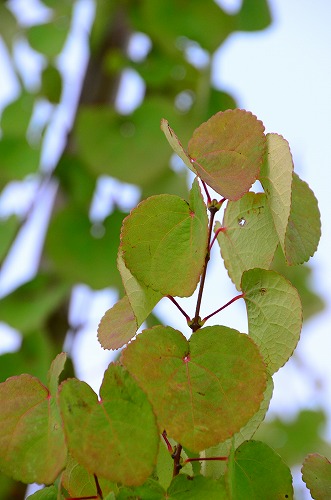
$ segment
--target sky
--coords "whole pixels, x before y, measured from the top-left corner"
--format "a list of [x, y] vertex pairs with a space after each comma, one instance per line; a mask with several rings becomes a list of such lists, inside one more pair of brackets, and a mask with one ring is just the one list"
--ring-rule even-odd
[[[230, 36], [214, 57], [213, 76], [214, 84], [235, 96], [239, 106], [253, 112], [264, 124], [267, 132], [275, 132], [283, 135], [290, 144], [296, 172], [308, 183], [318, 199], [322, 220], [322, 237], [318, 251], [310, 262], [313, 269], [313, 286], [326, 302], [326, 308], [322, 313], [305, 323], [297, 352], [308, 371], [299, 370], [295, 360], [291, 360], [275, 376], [275, 389], [270, 412], [293, 416], [300, 407], [317, 407], [321, 405], [328, 410], [331, 423], [331, 365], [330, 361], [331, 345], [330, 327], [331, 323], [331, 267], [330, 250], [331, 246], [330, 157], [329, 153], [331, 125], [331, 60], [330, 56], [331, 40], [331, 1], [324, 0], [270, 0], [274, 23], [271, 27], [259, 33], [236, 33]], [[74, 342], [79, 347], [76, 356], [80, 366], [77, 376], [87, 381], [97, 390], [100, 384], [104, 369], [109, 361], [109, 354], [102, 350], [96, 339], [96, 327], [106, 309], [116, 300], [116, 294], [105, 291], [86, 296], [86, 287], [81, 287], [76, 294], [75, 308], [83, 301], [89, 302], [90, 312], [87, 325]], [[206, 287], [212, 291], [202, 305], [202, 314], [215, 309], [233, 297], [236, 293], [218, 259], [213, 259]], [[243, 301], [238, 301], [213, 320], [246, 332], [247, 326]], [[171, 325], [184, 331], [187, 326], [180, 316], [176, 321], [176, 311], [164, 299], [157, 308], [158, 313]], [[322, 388], [317, 392], [308, 372], [323, 380]], [[180, 301], [188, 311], [193, 310], [194, 298]], [[222, 0], [218, 2], [233, 10], [239, 1]], [[0, 70], [3, 75], [3, 59], [0, 51]], [[3, 84], [0, 90], [0, 101], [4, 93]], [[0, 331], [0, 350], [3, 338]], [[331, 426], [327, 434], [331, 440]]]

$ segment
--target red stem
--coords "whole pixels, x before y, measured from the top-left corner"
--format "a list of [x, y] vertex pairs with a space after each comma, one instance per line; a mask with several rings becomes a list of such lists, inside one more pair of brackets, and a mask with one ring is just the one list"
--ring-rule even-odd
[[172, 455], [173, 453], [173, 448], [167, 437], [167, 434], [165, 430], [164, 430], [162, 434], [162, 436], [167, 446], [168, 450]]
[[204, 323], [210, 318], [230, 305], [239, 299], [244, 297], [245, 294], [243, 293], [235, 297], [228, 302], [220, 308], [215, 311], [209, 315], [205, 317], [202, 321]]
[[171, 295], [167, 295], [167, 298], [173, 302], [174, 304], [184, 316], [185, 317], [187, 322], [191, 321], [190, 320], [190, 317], [188, 315], [182, 308], [175, 299]]
[[207, 198], [208, 205], [209, 204], [211, 203], [211, 199], [206, 183], [201, 179], [202, 184], [206, 194]]
[[218, 228], [215, 232], [214, 236], [210, 244], [210, 251], [219, 233], [225, 231], [225, 228], [223, 227], [219, 227], [221, 228]]

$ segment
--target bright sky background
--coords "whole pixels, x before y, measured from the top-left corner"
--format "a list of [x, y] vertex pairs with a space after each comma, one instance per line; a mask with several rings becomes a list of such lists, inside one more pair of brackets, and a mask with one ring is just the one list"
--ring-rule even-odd
[[[213, 73], [215, 84], [234, 95], [240, 107], [250, 110], [264, 123], [267, 132], [276, 132], [281, 134], [289, 141], [296, 171], [307, 181], [317, 197], [322, 217], [322, 237], [317, 254], [310, 262], [314, 269], [314, 286], [327, 303], [325, 311], [305, 324], [297, 353], [310, 372], [324, 381], [319, 393], [307, 373], [297, 369], [296, 360], [291, 360], [275, 377], [275, 390], [270, 412], [294, 414], [299, 407], [315, 407], [322, 404], [328, 409], [331, 422], [331, 338], [330, 334], [331, 316], [331, 261], [330, 257], [331, 239], [330, 166], [331, 68], [331, 1], [325, 0], [270, 0], [274, 22], [270, 28], [260, 33], [237, 33], [229, 37], [216, 56]], [[102, 315], [117, 297], [101, 292], [95, 296], [81, 299], [90, 302], [90, 316], [88, 325], [74, 343], [80, 347], [77, 358], [80, 362], [79, 377], [89, 381], [97, 391], [105, 367], [109, 360], [109, 354], [101, 349], [96, 339], [96, 327]], [[202, 314], [210, 312], [229, 300], [236, 294], [220, 264], [215, 262], [211, 267], [207, 285], [213, 291], [202, 304]], [[215, 324], [219, 322], [247, 332], [244, 305], [238, 301], [215, 318]], [[165, 305], [165, 299], [158, 308], [159, 313], [166, 317], [169, 324], [187, 331], [186, 323], [179, 317], [177, 322], [177, 311], [171, 306]], [[189, 313], [193, 311], [193, 302], [189, 299], [183, 302]], [[239, 1], [224, 0], [219, 2], [234, 7]], [[0, 98], [6, 91], [1, 81]], [[1, 63], [3, 59], [0, 51], [0, 73], [3, 74]], [[327, 436], [331, 439], [331, 426]], [[0, 330], [0, 350], [2, 341]]]

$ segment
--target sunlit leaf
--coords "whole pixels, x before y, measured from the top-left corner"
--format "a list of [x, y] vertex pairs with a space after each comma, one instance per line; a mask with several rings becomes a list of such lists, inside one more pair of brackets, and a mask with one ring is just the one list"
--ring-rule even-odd
[[257, 441], [245, 441], [235, 452], [233, 462], [228, 470], [228, 479], [232, 500], [255, 500], [264, 498], [268, 498], [268, 500], [293, 499], [293, 490], [291, 472], [280, 456], [264, 443]]
[[[1, 408], [0, 419], [0, 446], [1, 450], [0, 461], [0, 470], [17, 480], [27, 483], [35, 482], [49, 484], [54, 481], [66, 463], [66, 449], [60, 416], [57, 407], [54, 395], [38, 379], [29, 375], [24, 374], [19, 376], [15, 376], [0, 384], [0, 404]], [[53, 362], [50, 371], [50, 375], [52, 390], [55, 390], [56, 379], [64, 360], [63, 354]]]
[[[223, 225], [223, 230], [219, 232], [217, 237], [221, 250], [222, 256], [230, 277], [239, 291], [240, 285], [242, 273], [249, 269], [257, 267], [267, 269], [270, 267], [278, 242], [277, 234], [275, 231], [270, 211], [264, 193], [256, 193], [248, 192], [240, 200], [233, 202], [229, 201], [224, 214]], [[215, 231], [220, 227], [220, 223], [215, 223]]]
[[280, 243], [284, 249], [286, 230], [290, 214], [291, 204], [291, 192], [293, 169], [293, 162], [288, 142], [282, 136], [275, 134], [267, 134], [267, 154], [261, 170], [259, 178], [263, 186], [271, 212]]
[[164, 295], [183, 296], [188, 296], [193, 293], [197, 285], [204, 264], [207, 244], [208, 220], [205, 206], [197, 180], [195, 180], [190, 193], [190, 204], [175, 195], [157, 195], [141, 202], [124, 221], [121, 236], [121, 248], [126, 266], [138, 281]]
[[[239, 432], [235, 433], [232, 437], [221, 443], [208, 449], [204, 452], [204, 456], [209, 457], [229, 457], [232, 447], [237, 448], [245, 441], [251, 439], [263, 421], [268, 410], [274, 387], [272, 377], [268, 375], [266, 389], [264, 393], [264, 397], [259, 409], [247, 423], [241, 428]], [[202, 461], [201, 466], [203, 474], [218, 479], [223, 474], [228, 463], [224, 461]]]
[[329, 500], [331, 497], [331, 462], [325, 457], [318, 454], [309, 454], [306, 458], [303, 464], [302, 471], [302, 477], [304, 481], [309, 489], [313, 499], [316, 500]]
[[228, 496], [225, 487], [221, 482], [217, 482], [210, 478], [198, 475], [193, 477], [180, 474], [174, 478], [167, 492], [167, 498], [170, 500], [200, 500], [204, 499], [213, 500], [228, 500]]
[[248, 317], [249, 334], [258, 346], [267, 365], [268, 370], [271, 375], [285, 364], [294, 351], [299, 339], [302, 323], [302, 311], [300, 299], [297, 290], [282, 276], [275, 272], [261, 269], [253, 269], [243, 273], [242, 288], [246, 305]]
[[131, 340], [136, 333], [138, 328], [137, 321], [127, 296], [126, 295], [116, 303], [113, 307], [106, 311], [99, 324], [98, 329], [98, 340], [104, 349], [117, 349], [121, 347]]
[[189, 169], [196, 174], [196, 171], [188, 155], [182, 146], [177, 136], [173, 130], [169, 125], [168, 121], [165, 119], [161, 119], [161, 128], [174, 152], [178, 155]]
[[301, 264], [309, 260], [316, 250], [318, 245], [321, 234], [321, 229], [320, 214], [317, 201], [312, 191], [306, 182], [302, 181], [296, 174], [293, 174], [292, 187], [292, 198], [290, 216], [286, 232], [285, 243], [285, 255], [288, 264], [292, 265]]
[[[59, 500], [59, 494], [58, 489], [57, 487], [53, 485], [53, 486], [46, 487], [39, 490], [32, 494], [27, 497], [27, 500]], [[61, 500], [62, 498], [62, 494], [60, 498]]]
[[258, 177], [264, 154], [266, 141], [262, 122], [249, 112], [237, 109], [218, 113], [197, 128], [188, 144], [188, 153], [199, 176], [210, 186], [221, 195], [232, 200], [236, 200], [249, 190], [253, 183]]
[[[122, 352], [123, 363], [136, 378], [147, 394], [157, 415], [160, 428], [166, 429], [168, 435], [192, 451], [199, 451], [226, 439], [240, 430], [259, 409], [265, 388], [265, 367], [257, 348], [248, 336], [226, 327], [214, 326], [201, 329], [194, 334], [189, 341], [178, 331], [169, 327], [157, 326], [150, 330], [146, 330]], [[141, 363], [142, 358], [148, 359], [148, 363]]]
[[126, 370], [118, 365], [111, 364], [106, 371], [100, 390], [100, 401], [90, 387], [85, 383], [72, 378], [62, 383], [60, 393], [60, 404], [69, 450], [74, 459], [90, 472], [109, 480], [129, 485], [137, 485], [143, 483], [150, 475], [156, 460], [159, 438], [154, 415], [150, 404], [146, 396]]
[[118, 495], [116, 496], [116, 500], [131, 500], [135, 499], [154, 500], [162, 500], [166, 498], [166, 493], [159, 483], [153, 479], [148, 479], [143, 485], [130, 488], [126, 487], [120, 489]]

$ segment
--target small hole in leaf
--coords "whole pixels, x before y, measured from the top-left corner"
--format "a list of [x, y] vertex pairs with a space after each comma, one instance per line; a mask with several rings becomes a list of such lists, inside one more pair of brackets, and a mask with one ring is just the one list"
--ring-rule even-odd
[[238, 225], [241, 227], [245, 226], [246, 222], [246, 219], [242, 217], [239, 219], [238, 220]]

